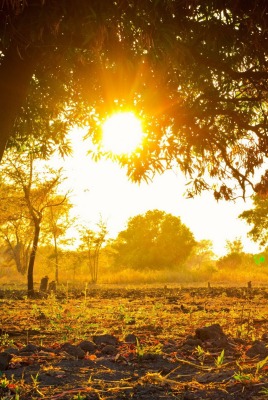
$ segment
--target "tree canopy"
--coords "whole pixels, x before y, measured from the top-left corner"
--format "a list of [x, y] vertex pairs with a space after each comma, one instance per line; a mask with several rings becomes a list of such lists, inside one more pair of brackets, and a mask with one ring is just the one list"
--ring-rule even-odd
[[126, 230], [120, 232], [113, 246], [117, 252], [115, 256], [115, 264], [142, 270], [146, 268], [154, 270], [166, 268], [180, 267], [189, 255], [196, 242], [192, 233], [188, 227], [181, 222], [180, 218], [159, 210], [152, 210], [129, 219]]
[[263, 196], [255, 195], [253, 198], [253, 208], [245, 211], [239, 215], [239, 218], [243, 219], [251, 226], [251, 230], [248, 232], [248, 236], [256, 242], [257, 242], [262, 246], [267, 246], [268, 238], [268, 196]]
[[225, 269], [230, 270], [230, 272], [234, 272], [235, 269], [239, 268], [244, 265], [245, 269], [246, 267], [246, 262], [251, 256], [247, 255], [243, 250], [243, 246], [241, 238], [237, 237], [232, 241], [228, 240], [226, 241], [226, 245], [225, 247], [227, 251], [227, 254], [221, 257], [217, 262], [217, 266], [218, 266], [220, 270]]
[[129, 175], [134, 181], [149, 177], [157, 171], [177, 167], [189, 178], [188, 190], [190, 197], [207, 189], [212, 190], [216, 199], [245, 195], [248, 184], [258, 191], [268, 187], [268, 173], [263, 175], [260, 185], [254, 184], [254, 172], [266, 162], [268, 150], [267, 120], [268, 62], [268, 6], [266, 0], [212, 0], [208, 3], [201, 0], [122, 0], [118, 1], [82, 0], [78, 4], [69, 0], [0, 0], [0, 158], [7, 142], [20, 147], [30, 135], [43, 136], [43, 151], [47, 153], [47, 145], [52, 142], [63, 143], [65, 133], [73, 123], [87, 124], [92, 135], [98, 140], [100, 124], [106, 114], [123, 109], [133, 109], [142, 119], [147, 138], [141, 149], [130, 157], [119, 157], [119, 162], [127, 166]]
[[[55, 171], [50, 168], [46, 165], [35, 165], [39, 155], [35, 153], [35, 149], [28, 149], [28, 152], [8, 152], [0, 169], [0, 192], [1, 202], [0, 211], [1, 215], [0, 222], [0, 231], [4, 234], [5, 240], [12, 252], [16, 262], [18, 270], [24, 273], [27, 268], [28, 292], [29, 297], [34, 294], [34, 286], [33, 275], [35, 260], [39, 242], [41, 227], [45, 213], [53, 207], [60, 207], [66, 200], [67, 196], [58, 194], [59, 187], [64, 179], [61, 170]], [[22, 261], [28, 261], [28, 265], [21, 266]], [[19, 254], [19, 252], [28, 254]]]
[[80, 239], [81, 243], [80, 246], [80, 250], [84, 253], [83, 256], [86, 260], [92, 284], [93, 283], [97, 283], [98, 279], [99, 271], [99, 258], [101, 249], [106, 240], [107, 232], [108, 234], [106, 223], [103, 221], [101, 219], [97, 225], [98, 231], [94, 231], [86, 226], [80, 227]]

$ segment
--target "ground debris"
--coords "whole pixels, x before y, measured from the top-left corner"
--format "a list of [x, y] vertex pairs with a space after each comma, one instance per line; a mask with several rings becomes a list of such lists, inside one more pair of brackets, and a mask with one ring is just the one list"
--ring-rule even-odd
[[69, 292], [69, 300], [61, 293], [47, 298], [28, 301], [20, 294], [13, 293], [16, 300], [3, 298], [0, 302], [4, 303], [0, 336], [0, 399], [15, 400], [17, 393], [20, 400], [36, 399], [67, 400], [79, 398], [86, 400], [121, 400], [125, 399], [140, 400], [179, 400], [234, 400], [265, 399], [268, 395], [268, 356], [267, 348], [268, 314], [265, 291], [254, 288], [251, 299], [245, 296], [240, 288], [231, 290], [214, 288], [210, 292], [203, 288], [191, 290], [167, 289], [97, 290], [88, 291], [87, 299]]

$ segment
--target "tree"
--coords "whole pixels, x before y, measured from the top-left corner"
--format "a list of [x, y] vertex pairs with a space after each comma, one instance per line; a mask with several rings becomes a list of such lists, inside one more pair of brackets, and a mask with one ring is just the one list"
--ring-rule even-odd
[[27, 152], [21, 153], [8, 152], [5, 160], [1, 167], [1, 179], [5, 182], [7, 189], [7, 196], [11, 202], [13, 198], [8, 196], [14, 192], [13, 189], [15, 186], [19, 199], [19, 207], [23, 212], [23, 216], [28, 222], [32, 229], [32, 245], [29, 258], [27, 281], [28, 281], [28, 294], [30, 298], [34, 294], [33, 275], [35, 259], [39, 240], [42, 222], [45, 210], [51, 207], [55, 207], [63, 204], [65, 200], [65, 196], [55, 197], [58, 187], [62, 180], [61, 171], [56, 171], [46, 168], [41, 171], [35, 166], [36, 156], [33, 149], [29, 149]]
[[14, 186], [7, 185], [1, 182], [0, 189], [0, 195], [1, 199], [0, 208], [0, 235], [4, 240], [6, 247], [6, 257], [11, 261], [15, 261], [18, 272], [24, 275], [27, 271], [32, 243], [32, 226], [29, 222], [27, 210], [23, 205], [22, 199]]
[[268, 236], [268, 196], [255, 195], [253, 198], [253, 208], [245, 211], [239, 215], [239, 218], [244, 219], [248, 224], [252, 225], [252, 229], [248, 232], [248, 236], [254, 241], [257, 242], [262, 246], [267, 246]]
[[42, 229], [42, 241], [48, 242], [52, 240], [54, 249], [55, 271], [55, 280], [58, 285], [59, 281], [59, 245], [66, 245], [70, 243], [71, 239], [67, 239], [64, 237], [68, 229], [72, 226], [74, 222], [74, 218], [70, 218], [69, 214], [73, 204], [70, 204], [66, 194], [64, 202], [62, 202], [62, 196], [55, 196], [54, 202], [60, 204], [56, 207], [52, 205], [48, 207], [47, 211], [43, 220]]
[[213, 244], [211, 240], [203, 239], [196, 243], [196, 245], [194, 246], [188, 261], [190, 266], [199, 268], [200, 269], [202, 265], [206, 265], [211, 262], [215, 259], [215, 255], [213, 251]]
[[[97, 139], [100, 135], [98, 128], [106, 113], [134, 107], [143, 120], [147, 138], [142, 149], [129, 157], [117, 157], [120, 163], [128, 166], [128, 175], [136, 181], [157, 172], [177, 165], [189, 179], [188, 191], [190, 196], [208, 189], [212, 190], [216, 199], [229, 199], [239, 194], [245, 195], [247, 184], [251, 185], [257, 191], [268, 188], [268, 173], [263, 175], [260, 185], [252, 185], [254, 171], [264, 164], [268, 146], [267, 133], [268, 21], [267, 0], [206, 1], [200, 0], [125, 0], [108, 2], [103, 0], [81, 0], [78, 6], [70, 0], [2, 0], [0, 18], [0, 158], [11, 134], [9, 145], [21, 145], [30, 134], [44, 134], [41, 129], [26, 129], [16, 137], [19, 122], [29, 128], [33, 120], [36, 126], [46, 126], [45, 137], [60, 143], [69, 125], [67, 115], [71, 122], [87, 123]], [[49, 124], [54, 118], [61, 124], [60, 134]], [[50, 142], [43, 139], [44, 148]]]
[[245, 254], [243, 250], [243, 246], [241, 238], [237, 238], [232, 241], [227, 240], [226, 243], [227, 254], [219, 259], [217, 263], [217, 264], [220, 269], [224, 269], [226, 268], [230, 270], [233, 270], [242, 266], [243, 262], [245, 262], [248, 258], [246, 254]]
[[226, 246], [225, 246], [227, 250], [227, 254], [242, 254], [243, 252], [243, 244], [241, 238], [238, 237], [233, 240], [234, 241], [226, 240]]
[[93, 283], [97, 283], [99, 270], [99, 259], [100, 251], [105, 241], [107, 234], [107, 229], [106, 225], [102, 220], [98, 224], [98, 231], [94, 231], [89, 228], [85, 226], [80, 228], [80, 238], [81, 242], [80, 249], [85, 252], [85, 256], [89, 269], [92, 284]]
[[184, 225], [179, 218], [159, 210], [152, 210], [129, 219], [126, 230], [120, 232], [113, 246], [117, 252], [115, 259], [115, 264], [136, 269], [145, 269], [143, 268], [154, 269], [173, 268], [182, 265], [190, 253], [196, 243], [194, 237], [189, 228]]

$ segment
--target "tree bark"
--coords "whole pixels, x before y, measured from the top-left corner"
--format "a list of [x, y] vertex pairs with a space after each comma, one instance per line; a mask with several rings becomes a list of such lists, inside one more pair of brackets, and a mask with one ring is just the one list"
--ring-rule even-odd
[[33, 297], [34, 293], [34, 289], [33, 274], [35, 259], [38, 245], [40, 230], [40, 221], [39, 221], [35, 223], [35, 231], [33, 245], [32, 250], [30, 256], [29, 264], [28, 269], [28, 297]]
[[15, 44], [11, 44], [0, 64], [0, 161], [1, 161], [7, 142], [11, 135], [16, 118], [19, 114], [20, 110], [26, 99], [30, 83], [31, 78], [34, 72], [35, 64], [34, 57], [32, 57], [27, 54], [21, 54], [18, 48]]

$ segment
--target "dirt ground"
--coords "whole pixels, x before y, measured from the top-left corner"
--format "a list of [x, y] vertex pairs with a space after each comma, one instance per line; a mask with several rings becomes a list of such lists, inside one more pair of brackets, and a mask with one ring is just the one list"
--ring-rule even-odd
[[166, 399], [195, 400], [209, 399], [213, 400], [268, 399], [268, 289], [264, 288], [189, 288], [185, 289], [164, 287], [160, 288], [132, 288], [76, 290], [68, 293], [62, 292], [29, 300], [23, 291], [0, 290], [0, 400], [46, 399], [99, 400], [139, 399], [150, 400]]

